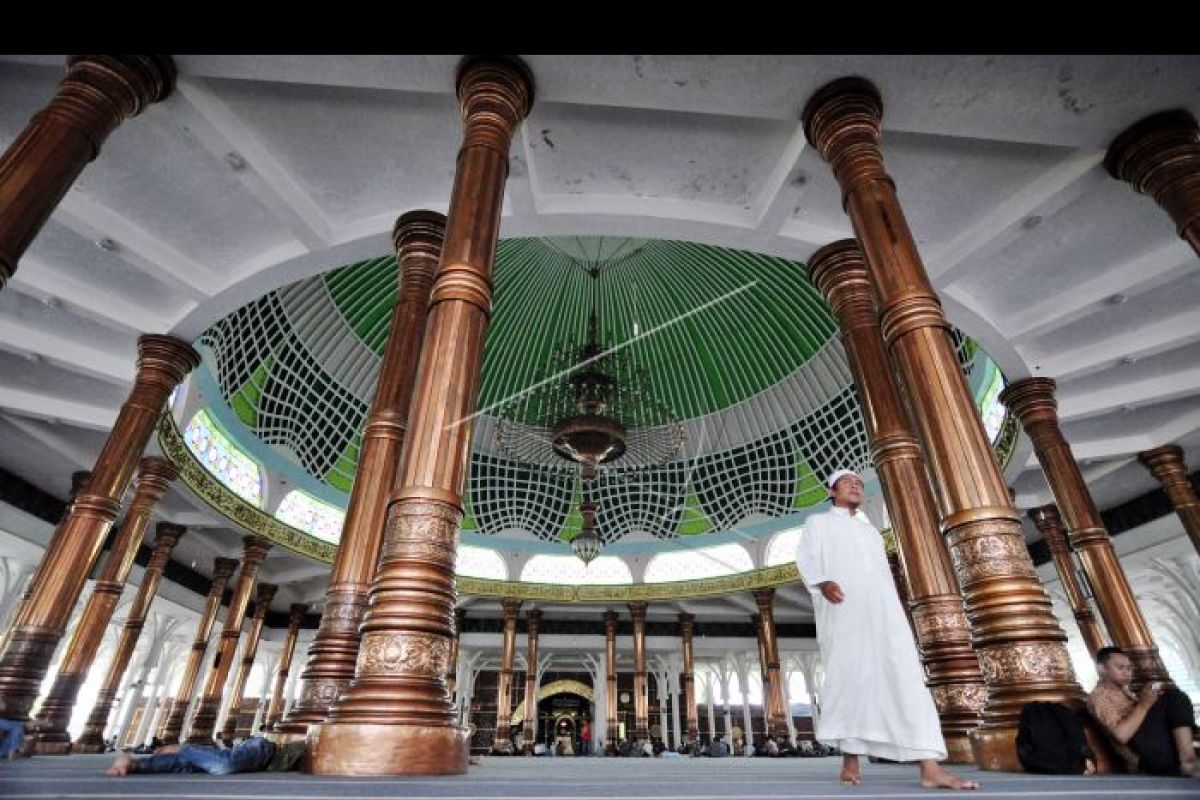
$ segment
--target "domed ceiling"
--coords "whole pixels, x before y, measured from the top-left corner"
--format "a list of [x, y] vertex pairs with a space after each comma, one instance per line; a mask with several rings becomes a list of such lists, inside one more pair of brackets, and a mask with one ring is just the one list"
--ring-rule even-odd
[[[865, 432], [835, 320], [799, 263], [753, 253], [677, 241], [589, 238], [504, 239], [497, 249], [493, 314], [486, 345], [479, 410], [474, 429], [464, 532], [552, 552], [570, 552], [565, 545], [581, 530], [579, 467], [554, 453], [535, 401], [540, 388], [561, 381], [562, 355], [585, 343], [592, 314], [599, 344], [619, 353], [636, 376], [632, 406], [657, 409], [629, 427], [630, 453], [600, 467], [590, 498], [598, 503], [597, 532], [604, 543], [666, 541], [724, 532], [750, 521], [799, 515], [825, 497], [819, 478], [837, 467], [870, 468]], [[231, 438], [254, 459], [316, 497], [344, 507], [355, 473], [363, 426], [372, 398], [396, 295], [397, 265], [390, 255], [343, 267], [271, 292], [213, 325], [197, 340], [205, 362], [197, 376], [207, 409]], [[994, 439], [1003, 413], [994, 400], [1002, 382], [994, 363], [969, 340], [956, 334], [960, 357]], [[639, 440], [672, 441], [667, 458], [637, 459]], [[523, 447], [512, 446], [513, 433], [522, 434]]]

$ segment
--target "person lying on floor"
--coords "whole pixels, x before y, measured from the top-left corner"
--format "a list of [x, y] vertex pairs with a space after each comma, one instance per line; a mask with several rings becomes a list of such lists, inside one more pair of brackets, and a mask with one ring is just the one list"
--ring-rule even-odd
[[258, 735], [246, 739], [229, 749], [187, 744], [162, 746], [151, 757], [133, 758], [130, 754], [121, 752], [107, 771], [108, 775], [123, 776], [133, 773], [203, 773], [218, 775], [260, 771], [287, 771], [297, 769], [306, 746], [303, 740], [279, 746]]

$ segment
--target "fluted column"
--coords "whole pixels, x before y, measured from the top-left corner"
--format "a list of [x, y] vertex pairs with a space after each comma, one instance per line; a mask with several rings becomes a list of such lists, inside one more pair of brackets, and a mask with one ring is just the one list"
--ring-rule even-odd
[[648, 698], [648, 687], [646, 657], [645, 624], [647, 606], [645, 602], [628, 603], [633, 625], [634, 682], [633, 680], [635, 722], [633, 739], [636, 744], [649, 739]]
[[1034, 446], [1036, 454], [1066, 525], [1068, 540], [1076, 553], [1092, 587], [1098, 609], [1106, 629], [1116, 645], [1122, 648], [1133, 662], [1135, 686], [1155, 681], [1170, 681], [1133, 591], [1113, 548], [1111, 540], [1059, 424], [1054, 379], [1038, 377], [1014, 381], [998, 397], [1020, 420]]
[[169, 55], [81, 55], [68, 57], [66, 75], [48, 105], [36, 114], [0, 159], [0, 290], [16, 270], [19, 260], [86, 165], [96, 158], [107, 137], [125, 120], [141, 113], [146, 106], [165, 99], [174, 88], [176, 69]]
[[296, 647], [298, 633], [308, 609], [307, 604], [291, 604], [290, 609], [288, 630], [282, 647], [279, 664], [269, 705], [266, 712], [265, 725], [268, 730], [272, 729], [283, 713], [284, 693]]
[[71, 738], [67, 731], [79, 690], [88, 675], [122, 592], [155, 507], [178, 474], [170, 463], [160, 458], [148, 457], [141, 460], [130, 507], [86, 604], [79, 622], [71, 633], [60, 668], [35, 720], [36, 730], [29, 748], [33, 753], [41, 755], [65, 755], [71, 752]]
[[754, 590], [753, 594], [760, 610], [762, 637], [764, 645], [763, 652], [766, 658], [766, 679], [763, 684], [764, 706], [764, 713], [768, 721], [768, 731], [771, 736], [785, 738], [788, 734], [787, 720], [788, 712], [781, 679], [777, 632], [773, 616], [773, 603], [776, 589], [770, 588]]
[[26, 719], [68, 619], [119, 510], [120, 502], [169, 394], [200, 360], [194, 349], [180, 340], [165, 336], [143, 335], [138, 340], [138, 362], [135, 382], [100, 453], [86, 489], [82, 491], [45, 552], [32, 583], [29, 596], [14, 623], [0, 659], [0, 718]]
[[[3, 619], [3, 629], [0, 633], [0, 654], [4, 651], [7, 641], [31, 594], [35, 585], [37, 565], [34, 565], [19, 598]], [[71, 484], [68, 501], [47, 546], [46, 551], [55, 550], [59, 547], [57, 543], [63, 528], [63, 524], [69, 517], [74, 504], [79, 494], [84, 490], [92, 474], [88, 471], [77, 471], [72, 473]]]
[[186, 531], [185, 527], [162, 521], [156, 527], [156, 539], [137, 594], [124, 623], [116, 651], [82, 734], [73, 744], [72, 753], [104, 753], [103, 736], [119, 684], [127, 669], [142, 632], [150, 606], [156, 595], [163, 571], [173, 549]]
[[332, 705], [354, 677], [360, 642], [359, 628], [379, 559], [386, 523], [388, 498], [393, 491], [407, 424], [428, 312], [431, 287], [443, 244], [445, 217], [432, 211], [413, 211], [400, 216], [393, 229], [399, 284], [388, 341], [382, 361], [371, 412], [364, 427], [359, 460], [319, 628], [309, 648], [307, 661], [300, 677], [303, 684], [300, 700], [275, 728], [284, 740], [305, 737], [309, 725], [324, 721]]
[[[819, 249], [809, 260], [810, 277], [830, 304], [839, 321], [847, 357], [857, 387], [871, 451], [893, 526], [887, 545], [898, 592], [917, 641], [927, 683], [934, 696], [951, 764], [974, 761], [969, 734], [977, 725], [987, 695], [949, 551], [941, 536], [938, 512], [927, 475], [926, 464], [882, 335], [868, 265], [855, 240], [841, 240]], [[973, 513], [1002, 514], [996, 507], [968, 511], [967, 504], [974, 501], [965, 488], [943, 478], [943, 510], [955, 509], [944, 522], [961, 531], [960, 546], [968, 552], [1012, 552], [1016, 546], [1024, 553], [1023, 538], [991, 539], [992, 523], [969, 526]], [[926, 419], [924, 437], [949, 447], [949, 435], [942, 420]], [[976, 453], [968, 468], [983, 474], [995, 469], [988, 453]], [[947, 353], [940, 343], [934, 349], [917, 348], [922, 364], [930, 365]], [[909, 399], [924, 409], [923, 414], [936, 415], [927, 397], [914, 398], [910, 391]], [[966, 388], [953, 383], [939, 390], [961, 402], [958, 392]], [[960, 469], [953, 459], [943, 457], [941, 469]], [[961, 426], [969, 430], [979, 422], [976, 418], [961, 420]]]
[[603, 614], [606, 642], [606, 710], [606, 724], [607, 732], [605, 750], [605, 756], [613, 756], [617, 755], [619, 733], [616, 658], [616, 633], [619, 616], [616, 611], [609, 610]]
[[258, 584], [255, 605], [250, 625], [247, 630], [242, 658], [226, 703], [225, 722], [219, 737], [228, 745], [233, 740], [242, 701], [247, 681], [257, 655], [257, 651], [266, 614], [278, 587], [271, 584]]
[[885, 551], [895, 587], [910, 628], [916, 638], [916, 630], [911, 608], [904, 567], [900, 555], [896, 537], [892, 531], [884, 531], [883, 536]]
[[527, 612], [527, 642], [525, 696], [525, 715], [523, 723], [523, 750], [525, 755], [532, 756], [536, 738], [537, 708], [538, 639], [542, 612], [536, 608]]
[[[882, 335], [903, 382], [958, 577], [975, 648], [988, 692], [982, 722], [971, 740], [976, 760], [983, 769], [1019, 769], [1014, 744], [1021, 707], [1032, 700], [1082, 703], [1083, 694], [1074, 677], [1062, 632], [1024, 544], [1018, 512], [1014, 509], [950, 339], [949, 328], [898, 201], [894, 182], [886, 173], [880, 148], [882, 101], [874, 85], [852, 77], [825, 85], [807, 104], [803, 116], [807, 139], [831, 166], [843, 193], [843, 201], [864, 253], [879, 306]], [[940, 622], [957, 614], [948, 603], [935, 614]], [[936, 548], [927, 544], [930, 559], [936, 557]]]
[[1181, 236], [1200, 254], [1200, 125], [1191, 113], [1181, 108], [1151, 115], [1128, 128], [1111, 143], [1105, 159], [1105, 167], [1114, 178], [1129, 182], [1137, 192], [1149, 195], [1171, 216]]
[[1088, 651], [1091, 656], [1108, 643], [1075, 570], [1075, 563], [1066, 536], [1066, 532], [1058, 508], [1052, 504], [1031, 509], [1028, 513], [1046, 541], [1070, 607]]
[[514, 598], [505, 598], [502, 603], [503, 613], [503, 633], [500, 670], [498, 674], [496, 724], [492, 753], [509, 754], [513, 751], [509, 734], [512, 706], [511, 693], [516, 642], [517, 616], [521, 601]]
[[245, 536], [243, 540], [242, 562], [237, 582], [224, 621], [212, 662], [199, 703], [192, 718], [191, 727], [187, 742], [191, 744], [212, 744], [217, 716], [238, 646], [243, 622], [258, 571], [272, 544], [268, 540], [255, 536]]
[[1166, 445], [1139, 453], [1139, 460], [1161, 484], [1172, 504], [1197, 553], [1200, 554], [1200, 500], [1192, 483], [1184, 458], [1183, 449], [1176, 445]]
[[165, 744], [175, 744], [179, 742], [187, 713], [197, 684], [211, 634], [227, 583], [239, 563], [236, 559], [218, 558], [214, 562], [211, 587], [199, 620], [186, 666], [163, 729], [162, 739]]
[[391, 495], [381, 559], [362, 626], [362, 645], [354, 680], [331, 711], [327, 723], [309, 728], [311, 770], [318, 774], [461, 774], [467, 770], [468, 731], [459, 725], [447, 691], [445, 678], [454, 622], [456, 549], [491, 298], [492, 270], [512, 136], [532, 105], [532, 79], [521, 61], [489, 57], [467, 60], [459, 69], [457, 87], [465, 127], [447, 219], [444, 249], [431, 293], [428, 318], [395, 492]]
[[694, 615], [682, 611], [678, 617], [679, 622], [683, 657], [683, 672], [682, 677], [684, 702], [686, 721], [687, 741], [690, 746], [694, 746], [698, 743], [699, 735], [699, 726], [695, 688], [693, 636], [694, 632]]

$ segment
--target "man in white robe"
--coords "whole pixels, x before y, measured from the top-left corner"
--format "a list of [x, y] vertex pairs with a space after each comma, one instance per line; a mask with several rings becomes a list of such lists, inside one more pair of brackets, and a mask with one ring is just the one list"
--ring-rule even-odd
[[821, 696], [821, 713], [815, 729], [818, 740], [839, 747], [844, 755], [840, 779], [845, 786], [861, 783], [859, 755], [871, 755], [895, 761], [919, 761], [922, 786], [958, 789], [978, 789], [976, 782], [963, 780], [943, 769], [938, 762], [947, 755], [935, 706], [927, 686], [907, 619], [896, 592], [881, 535], [859, 508], [865, 491], [861, 477], [850, 470], [837, 470], [828, 480], [833, 506], [829, 512], [809, 517], [795, 557], [800, 574], [813, 597], [819, 646], [826, 676]]

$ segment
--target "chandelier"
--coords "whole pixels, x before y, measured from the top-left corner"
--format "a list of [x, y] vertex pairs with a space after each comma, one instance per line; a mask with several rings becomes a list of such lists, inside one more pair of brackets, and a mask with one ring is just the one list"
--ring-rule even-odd
[[515, 460], [545, 465], [564, 460], [578, 466], [583, 487], [579, 509], [583, 522], [579, 533], [572, 542], [574, 553], [586, 564], [598, 556], [604, 544], [596, 529], [597, 489], [600, 470], [608, 466], [647, 467], [661, 464], [676, 456], [683, 444], [683, 429], [674, 413], [655, 398], [649, 373], [633, 361], [629, 347], [604, 346], [597, 311], [597, 296], [602, 263], [582, 264], [590, 280], [591, 306], [584, 343], [562, 342], [552, 351], [544, 378], [535, 381], [531, 389], [501, 407], [496, 432], [496, 446]]

